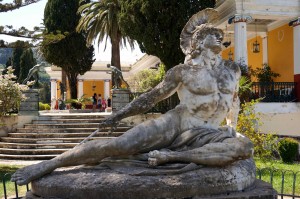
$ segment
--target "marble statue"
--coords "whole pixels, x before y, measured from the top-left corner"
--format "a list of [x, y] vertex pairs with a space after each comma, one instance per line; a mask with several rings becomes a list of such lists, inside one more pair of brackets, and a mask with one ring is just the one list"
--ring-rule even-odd
[[32, 76], [37, 83], [38, 80], [38, 73], [40, 72], [44, 72], [45, 63], [43, 62], [34, 66], [30, 69], [26, 78], [24, 79], [23, 84], [26, 84], [26, 81], [27, 83]]
[[114, 76], [113, 77], [114, 84], [116, 89], [120, 88], [120, 83], [121, 85], [123, 81], [124, 82], [128, 90], [129, 88], [129, 83], [128, 85], [127, 81], [124, 80], [122, 73], [123, 72], [116, 67], [114, 66], [109, 66], [109, 69], [110, 67]]
[[[148, 162], [148, 166], [154, 168], [161, 165], [181, 163], [191, 163], [208, 167], [221, 167], [232, 164], [237, 161], [251, 158], [253, 151], [253, 145], [249, 139], [234, 131], [234, 127], [236, 123], [239, 103], [238, 96], [238, 83], [241, 73], [237, 64], [229, 60], [223, 60], [220, 55], [223, 36], [223, 31], [212, 26], [210, 22], [217, 19], [217, 12], [212, 9], [206, 9], [194, 15], [188, 22], [182, 31], [180, 40], [182, 49], [186, 56], [185, 62], [174, 67], [167, 72], [163, 81], [154, 88], [133, 101], [118, 112], [114, 113], [99, 124], [99, 128], [113, 126], [124, 118], [145, 112], [162, 100], [177, 92], [181, 103], [174, 109], [167, 112], [156, 119], [149, 120], [134, 127], [122, 135], [104, 144], [96, 140], [89, 141], [74, 148], [52, 159], [33, 165], [28, 166], [20, 169], [13, 174], [12, 180], [21, 185], [25, 184], [42, 177], [58, 168], [86, 164], [96, 164], [107, 158], [139, 158]], [[226, 117], [228, 126], [223, 127], [219, 126]]]

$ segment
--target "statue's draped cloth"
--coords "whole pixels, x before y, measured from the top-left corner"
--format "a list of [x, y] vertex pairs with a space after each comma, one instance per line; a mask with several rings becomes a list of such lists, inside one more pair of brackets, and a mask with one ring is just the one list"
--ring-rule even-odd
[[[170, 163], [163, 165], [153, 167], [148, 164], [148, 153], [139, 154], [124, 157], [112, 158], [106, 158], [100, 163], [99, 168], [109, 168], [117, 171], [121, 173], [125, 173], [133, 175], [153, 175], [176, 174], [181, 173], [201, 168], [204, 166], [191, 163]], [[178, 151], [178, 152], [191, 150], [202, 147], [207, 144], [212, 143], [216, 143], [224, 141], [226, 139], [235, 137], [235, 133], [230, 133], [227, 131], [223, 131], [214, 129], [202, 128], [195, 128], [184, 132], [178, 135], [168, 147], [158, 150], [162, 152], [167, 151]]]

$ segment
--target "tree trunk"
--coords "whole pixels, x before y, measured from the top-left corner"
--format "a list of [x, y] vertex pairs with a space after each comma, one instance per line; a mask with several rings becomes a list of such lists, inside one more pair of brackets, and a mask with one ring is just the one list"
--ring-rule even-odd
[[[112, 48], [111, 51], [111, 66], [115, 66], [117, 68], [121, 71], [120, 56], [120, 36], [119, 38], [111, 39]], [[114, 83], [114, 81], [112, 81], [112, 85], [112, 87], [117, 86]], [[112, 80], [115, 78], [114, 75], [114, 73], [112, 73]], [[119, 86], [120, 88], [121, 81], [119, 81]]]
[[64, 96], [64, 92], [67, 92], [67, 79], [66, 81], [67, 77], [65, 70], [62, 68], [62, 78], [61, 82], [63, 86], [64, 89], [61, 89], [61, 96], [62, 100], [64, 100], [66, 96]]
[[70, 93], [71, 99], [77, 99], [77, 76], [79, 75], [75, 74], [68, 74], [68, 78], [70, 87]]

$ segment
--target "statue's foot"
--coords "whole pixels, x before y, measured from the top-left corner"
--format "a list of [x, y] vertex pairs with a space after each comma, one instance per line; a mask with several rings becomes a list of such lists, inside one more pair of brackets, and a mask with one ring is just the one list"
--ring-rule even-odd
[[152, 166], [156, 166], [169, 162], [168, 157], [166, 152], [161, 152], [157, 150], [155, 150], [148, 153], [149, 158], [148, 156], [148, 164]]
[[53, 171], [55, 169], [52, 169], [51, 164], [50, 165], [48, 161], [45, 161], [40, 163], [24, 167], [24, 168], [19, 169], [12, 175], [11, 180], [12, 182], [16, 182], [19, 185], [23, 185], [27, 184], [33, 180], [37, 179], [42, 176]]

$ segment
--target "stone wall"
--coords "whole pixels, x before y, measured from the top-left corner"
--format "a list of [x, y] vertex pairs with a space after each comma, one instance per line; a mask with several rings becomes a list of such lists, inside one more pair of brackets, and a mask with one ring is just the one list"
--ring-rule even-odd
[[0, 137], [4, 137], [8, 135], [7, 134], [16, 130], [18, 122], [18, 117], [17, 115], [15, 116], [1, 116], [0, 119]]
[[261, 122], [263, 123], [260, 129], [263, 133], [274, 133], [279, 135], [300, 137], [300, 103], [258, 103], [255, 108], [256, 112], [260, 113]]
[[22, 128], [26, 123], [30, 123], [33, 121], [31, 120], [37, 119], [38, 116], [33, 115], [23, 116], [19, 115], [15, 115], [13, 116], [4, 116], [0, 117], [0, 137], [4, 137], [8, 135], [8, 133], [15, 132], [17, 128]]

